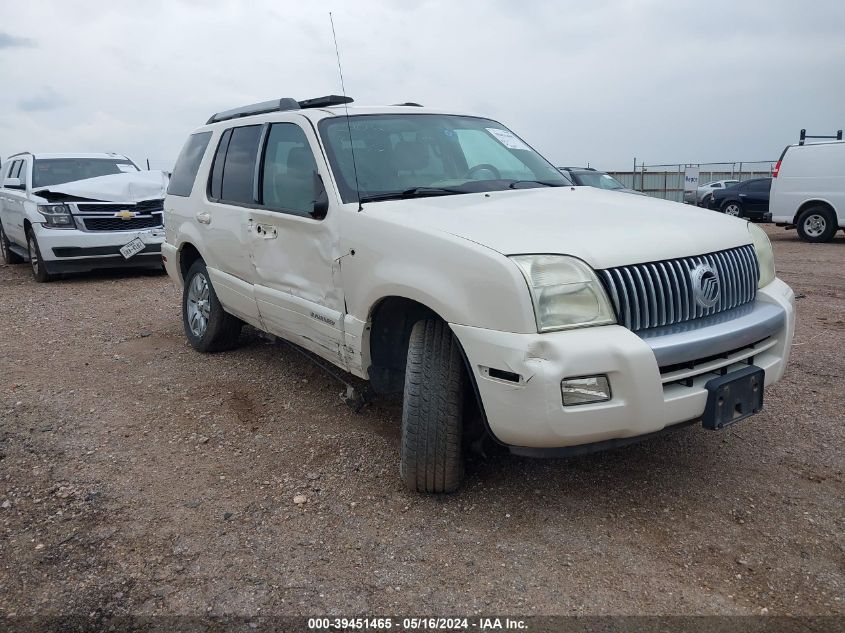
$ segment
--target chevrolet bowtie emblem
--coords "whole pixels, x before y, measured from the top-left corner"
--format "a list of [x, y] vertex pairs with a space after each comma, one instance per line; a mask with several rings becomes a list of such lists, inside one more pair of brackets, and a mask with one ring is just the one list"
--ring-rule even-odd
[[123, 210], [115, 213], [114, 216], [115, 218], [119, 218], [123, 220], [129, 220], [135, 218], [137, 215], [137, 213], [132, 211], [127, 210]]

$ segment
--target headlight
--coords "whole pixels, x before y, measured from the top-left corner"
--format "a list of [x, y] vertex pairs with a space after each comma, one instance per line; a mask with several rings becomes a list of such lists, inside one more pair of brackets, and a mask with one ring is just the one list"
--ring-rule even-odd
[[616, 318], [606, 294], [594, 271], [582, 261], [572, 257], [557, 255], [519, 255], [511, 258], [521, 270], [529, 286], [539, 332], [616, 323]]
[[74, 228], [74, 223], [71, 214], [70, 208], [64, 204], [53, 204], [49, 205], [38, 205], [38, 212], [45, 217], [45, 221], [44, 225], [51, 228]]
[[758, 288], [762, 288], [772, 282], [775, 277], [775, 271], [773, 251], [770, 241], [765, 231], [758, 226], [752, 223], [748, 223], [748, 227], [752, 240], [760, 270], [760, 275]]

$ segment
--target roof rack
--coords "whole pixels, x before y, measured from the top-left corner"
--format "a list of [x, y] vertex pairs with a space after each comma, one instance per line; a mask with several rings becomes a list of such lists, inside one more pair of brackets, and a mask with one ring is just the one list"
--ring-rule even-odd
[[280, 111], [288, 111], [309, 108], [319, 108], [345, 104], [353, 102], [353, 98], [335, 95], [329, 95], [300, 101], [292, 98], [281, 98], [240, 107], [217, 113], [211, 116], [206, 124], [214, 123], [254, 115]]
[[839, 141], [843, 140], [843, 130], [838, 130], [835, 135], [807, 135], [806, 130], [801, 128], [799, 138], [799, 145], [804, 145], [806, 139], [833, 139]]

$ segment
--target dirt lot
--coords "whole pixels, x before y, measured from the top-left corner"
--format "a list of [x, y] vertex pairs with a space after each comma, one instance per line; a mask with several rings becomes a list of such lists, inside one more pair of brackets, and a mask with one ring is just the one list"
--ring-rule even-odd
[[246, 331], [239, 351], [203, 356], [188, 348], [181, 327], [178, 293], [166, 277], [133, 273], [80, 276], [45, 285], [34, 284], [25, 265], [0, 269], [0, 614], [86, 614], [97, 611], [119, 614], [469, 614], [748, 613], [845, 614], [845, 235], [826, 245], [804, 245], [794, 233], [771, 228], [780, 275], [798, 292], [798, 326], [787, 378], [769, 390], [763, 414], [718, 434], [694, 426], [637, 446], [576, 459], [541, 461], [502, 456], [470, 460], [465, 489], [449, 497], [425, 497], [403, 491], [398, 477], [399, 407], [395, 402], [378, 403], [357, 416], [339, 401], [340, 385], [290, 350]]

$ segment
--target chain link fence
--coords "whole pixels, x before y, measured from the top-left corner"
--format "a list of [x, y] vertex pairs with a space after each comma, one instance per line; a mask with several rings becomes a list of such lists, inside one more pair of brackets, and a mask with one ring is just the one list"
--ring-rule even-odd
[[750, 161], [728, 162], [635, 165], [633, 171], [613, 171], [609, 173], [627, 187], [644, 193], [650, 196], [679, 202], [683, 202], [685, 168], [689, 166], [699, 166], [699, 183], [702, 185], [713, 181], [730, 179], [742, 181], [754, 178], [770, 177], [777, 160], [770, 161]]

